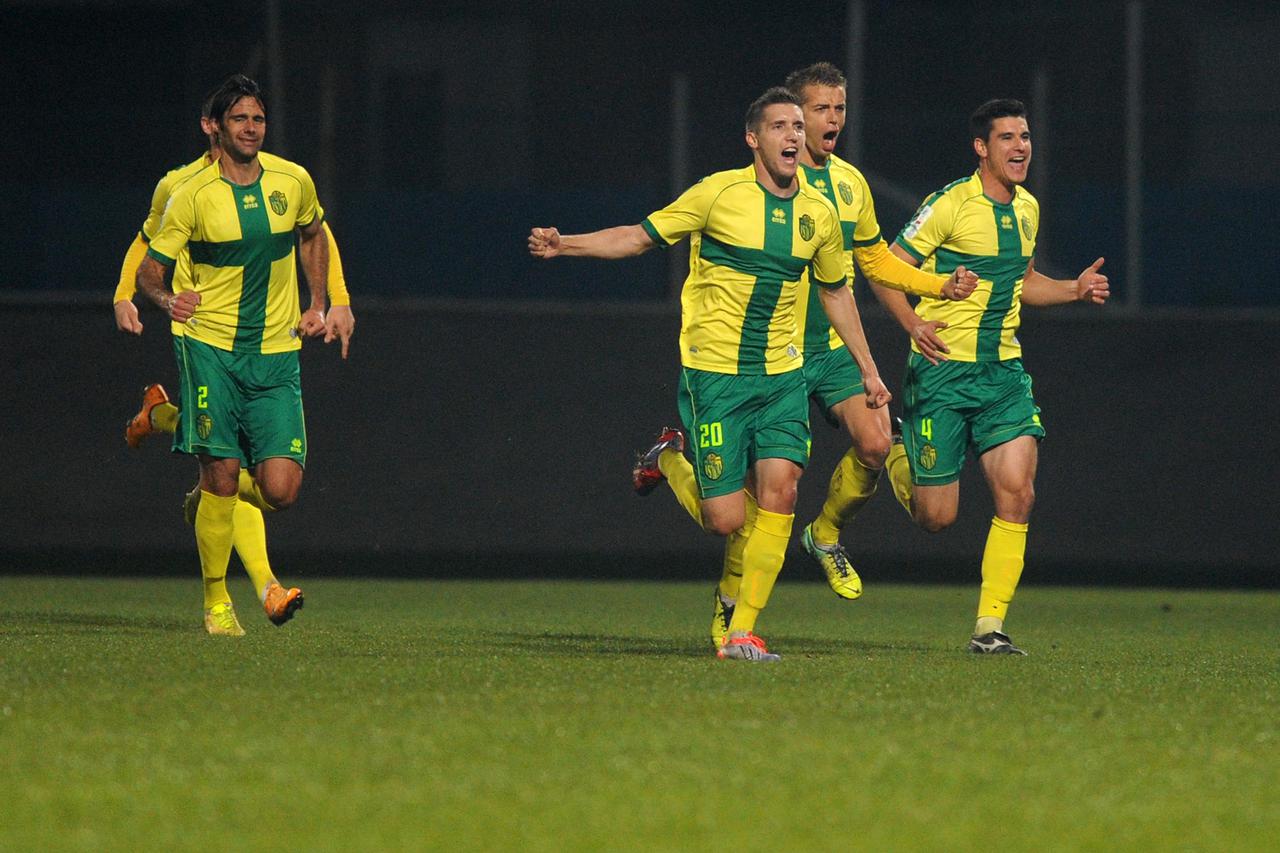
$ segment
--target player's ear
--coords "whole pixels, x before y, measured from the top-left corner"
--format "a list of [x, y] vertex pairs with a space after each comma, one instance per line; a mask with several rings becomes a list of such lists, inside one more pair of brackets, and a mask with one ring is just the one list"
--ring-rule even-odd
[[986, 141], [981, 138], [975, 137], [973, 141], [973, 147], [975, 152], [980, 159], [986, 159], [988, 152]]
[[753, 150], [757, 150], [759, 147], [758, 135], [753, 130], [747, 130], [745, 134], [745, 139], [747, 146]]

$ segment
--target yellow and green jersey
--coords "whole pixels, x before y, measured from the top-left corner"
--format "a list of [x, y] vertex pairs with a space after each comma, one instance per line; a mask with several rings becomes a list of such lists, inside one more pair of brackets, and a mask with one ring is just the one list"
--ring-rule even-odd
[[823, 287], [845, 286], [848, 263], [836, 208], [819, 192], [802, 184], [792, 198], [776, 197], [757, 182], [753, 166], [708, 175], [665, 208], [652, 214], [640, 224], [657, 245], [667, 246], [690, 234], [690, 270], [682, 291], [681, 361], [685, 367], [717, 373], [751, 375], [778, 374], [801, 368], [804, 358], [795, 343], [798, 283], [811, 264], [813, 280]]
[[[841, 229], [846, 274], [849, 286], [853, 285], [854, 271], [852, 250], [856, 247], [872, 246], [882, 239], [869, 186], [860, 171], [842, 159], [832, 156], [824, 169], [801, 164], [798, 171], [802, 183], [825, 196], [836, 208]], [[818, 290], [812, 287], [806, 272], [800, 283], [797, 296], [799, 308], [798, 314], [797, 345], [807, 354], [841, 347], [843, 343], [831, 325], [820, 300]]]
[[1022, 350], [1015, 334], [1020, 324], [1020, 296], [1025, 272], [1034, 250], [1039, 223], [1039, 203], [1023, 187], [1017, 187], [1011, 204], [1000, 204], [984, 194], [980, 176], [976, 174], [952, 183], [928, 198], [896, 239], [896, 244], [922, 263], [922, 268], [949, 275], [960, 264], [976, 273], [980, 279], [978, 287], [966, 301], [921, 301], [916, 307], [917, 314], [925, 320], [940, 320], [949, 324], [937, 334], [950, 349], [949, 358], [956, 361], [979, 362], [1007, 360], [1019, 357]]
[[301, 166], [262, 151], [258, 158], [262, 169], [257, 182], [241, 187], [223, 178], [219, 164], [212, 164], [186, 180], [174, 193], [147, 255], [171, 267], [185, 248], [190, 254], [192, 289], [201, 294], [201, 301], [184, 334], [222, 350], [269, 354], [299, 349], [302, 345], [295, 332], [300, 316], [295, 257], [294, 227], [306, 227], [323, 215], [311, 177]]
[[[113, 302], [132, 299], [135, 294], [137, 268], [145, 254], [147, 246], [158, 232], [170, 199], [179, 187], [210, 164], [209, 154], [205, 154], [190, 163], [171, 170], [159, 181], [153, 193], [148, 215], [123, 262], [120, 276], [113, 298]], [[350, 299], [337, 246], [327, 223], [324, 227], [330, 250], [329, 259], [328, 295], [330, 305], [350, 305]], [[171, 287], [175, 293], [191, 289], [191, 264], [189, 254], [183, 251], [175, 261]], [[181, 324], [171, 324], [175, 334], [183, 334], [186, 327]]]

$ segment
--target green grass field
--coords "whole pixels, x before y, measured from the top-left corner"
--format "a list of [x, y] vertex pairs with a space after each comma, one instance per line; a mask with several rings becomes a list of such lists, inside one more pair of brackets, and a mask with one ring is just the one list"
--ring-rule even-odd
[[239, 640], [205, 637], [199, 629], [199, 585], [196, 581], [0, 578], [0, 848], [7, 850], [271, 849], [612, 850], [1274, 850], [1280, 838], [1280, 594], [1024, 587], [1009, 627], [1030, 658], [980, 658], [963, 653], [977, 587], [869, 586], [861, 602], [843, 603], [817, 584], [781, 582], [759, 628], [784, 659], [774, 666], [717, 662], [707, 642], [711, 584], [312, 581], [300, 617], [281, 629], [266, 623], [242, 579], [232, 586], [248, 636]]

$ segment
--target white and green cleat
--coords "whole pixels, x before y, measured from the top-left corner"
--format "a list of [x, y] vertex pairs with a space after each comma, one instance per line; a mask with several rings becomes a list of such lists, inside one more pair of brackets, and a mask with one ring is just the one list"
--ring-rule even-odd
[[819, 545], [812, 537], [812, 523], [804, 528], [801, 539], [804, 549], [823, 570], [830, 586], [837, 596], [847, 600], [859, 599], [863, 591], [860, 578], [849, 562], [848, 554], [842, 545], [838, 542], [832, 545]]

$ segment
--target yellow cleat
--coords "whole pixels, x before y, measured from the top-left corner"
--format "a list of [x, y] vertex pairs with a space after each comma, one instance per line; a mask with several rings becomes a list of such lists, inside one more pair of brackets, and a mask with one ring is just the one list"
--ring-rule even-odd
[[239, 623], [231, 603], [225, 602], [205, 610], [204, 621], [205, 628], [208, 634], [216, 636], [228, 636], [237, 637], [244, 636], [245, 632]]
[[711, 624], [710, 633], [713, 648], [718, 651], [726, 642], [729, 632], [729, 627], [734, 611], [735, 602], [726, 599], [721, 595], [718, 586], [714, 591], [714, 604], [713, 619]]
[[848, 600], [856, 599], [862, 595], [862, 583], [857, 573], [850, 564], [847, 552], [838, 542], [832, 545], [819, 545], [814, 541], [811, 524], [806, 526], [802, 534], [802, 544], [805, 550], [823, 570], [832, 589], [839, 597]]
[[146, 386], [143, 391], [142, 405], [138, 413], [132, 417], [126, 426], [125, 439], [130, 448], [137, 449], [145, 436], [151, 434], [155, 429], [152, 417], [153, 410], [160, 405], [169, 403], [170, 399], [162, 385], [157, 383]]
[[292, 618], [295, 612], [303, 607], [304, 599], [302, 591], [297, 588], [286, 589], [278, 583], [273, 582], [268, 586], [264, 599], [264, 609], [269, 620], [275, 625], [279, 626], [284, 624]]

